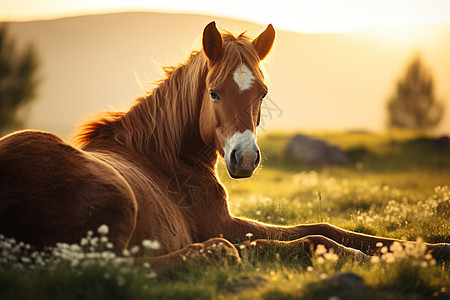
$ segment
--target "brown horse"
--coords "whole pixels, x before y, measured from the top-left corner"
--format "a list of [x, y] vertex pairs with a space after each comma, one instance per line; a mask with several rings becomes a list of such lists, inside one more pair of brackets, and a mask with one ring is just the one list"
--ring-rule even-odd
[[[271, 241], [289, 249], [304, 248], [309, 251], [320, 244], [339, 253], [363, 256], [377, 249], [377, 242], [389, 247], [395, 240], [351, 232], [326, 224], [317, 224], [293, 226], [275, 226], [233, 216], [229, 210], [226, 190], [217, 177], [215, 167], [219, 155], [224, 158], [230, 175], [235, 178], [250, 177], [260, 163], [260, 152], [256, 142], [256, 129], [260, 121], [261, 104], [268, 90], [259, 64], [271, 50], [276, 34], [271, 24], [253, 41], [243, 34], [236, 37], [228, 33], [221, 34], [213, 21], [203, 29], [203, 50], [192, 53], [186, 63], [165, 69], [167, 75], [152, 92], [136, 101], [129, 111], [120, 113], [106, 113], [81, 127], [75, 138], [77, 147], [69, 145], [53, 134], [37, 131], [24, 131], [11, 134], [0, 139], [0, 233], [28, 243], [40, 249], [58, 242], [77, 243], [87, 232], [107, 223], [111, 240], [119, 252], [146, 239], [159, 241], [161, 246], [155, 262], [180, 263], [186, 254], [219, 248], [218, 255], [237, 255], [237, 250], [230, 241], [246, 241], [246, 233], [252, 233], [258, 247], [263, 248]], [[426, 244], [430, 249], [443, 248], [448, 252], [449, 244]]]

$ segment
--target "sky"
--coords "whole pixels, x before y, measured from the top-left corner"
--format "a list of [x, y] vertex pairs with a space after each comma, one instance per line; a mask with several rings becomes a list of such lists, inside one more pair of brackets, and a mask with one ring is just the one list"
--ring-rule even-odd
[[[44, 20], [91, 14], [141, 11], [203, 15], [209, 16], [239, 19], [264, 25], [272, 23], [279, 33], [276, 45], [267, 65], [272, 80], [270, 97], [274, 99], [289, 99], [285, 94], [291, 89], [293, 79], [299, 86], [302, 101], [296, 109], [284, 109], [283, 117], [274, 120], [269, 126], [273, 128], [299, 127], [304, 128], [365, 128], [378, 130], [384, 127], [384, 102], [412, 52], [421, 52], [427, 64], [431, 66], [437, 78], [437, 95], [446, 101], [446, 108], [450, 107], [450, 91], [447, 84], [450, 62], [448, 55], [450, 40], [435, 30], [446, 26], [419, 26], [415, 25], [444, 23], [450, 25], [450, 0], [294, 0], [229, 0], [225, 1], [175, 0], [51, 0], [0, 0], [0, 21], [25, 21]], [[61, 119], [72, 129], [75, 122], [62, 112], [70, 111], [74, 119], [79, 120], [88, 110], [104, 110], [106, 103], [128, 103], [126, 99], [134, 99], [136, 83], [135, 74], [144, 79], [149, 72], [145, 69], [174, 63], [172, 59], [182, 52], [169, 52], [163, 46], [161, 52], [150, 43], [146, 44], [151, 49], [124, 59], [116, 59], [117, 65], [112, 67], [107, 57], [127, 53], [128, 49], [109, 51], [109, 56], [96, 56], [99, 53], [84, 52], [87, 48], [76, 41], [64, 40], [57, 32], [52, 35], [45, 31], [38, 35], [36, 27], [27, 31], [21, 31], [23, 41], [35, 39], [42, 52], [45, 71], [41, 94], [29, 123], [35, 128], [54, 132], [54, 128], [63, 128], [62, 123], [43, 128], [36, 118], [51, 120], [45, 113], [58, 106], [60, 110], [52, 116]], [[80, 89], [78, 98], [99, 99], [95, 106], [89, 99], [84, 106], [73, 100], [74, 107], [67, 109], [67, 102], [54, 104], [63, 97], [67, 98], [66, 91], [72, 86], [70, 80], [63, 80], [67, 86], [57, 80], [67, 67], [72, 67], [71, 74], [79, 74], [74, 71], [85, 72], [86, 58], [92, 58], [95, 64], [101, 59], [99, 70], [106, 66], [110, 67], [110, 80], [100, 76], [84, 77], [86, 89]], [[323, 40], [328, 35], [304, 35], [297, 41], [291, 33], [280, 34], [284, 30], [306, 33], [355, 33]], [[99, 51], [111, 41], [104, 35], [101, 39], [89, 40], [90, 34], [83, 34], [84, 39]], [[95, 30], [83, 23], [77, 23], [72, 32], [85, 31], [94, 34], [100, 25], [95, 25]], [[185, 38], [177, 37], [181, 49], [192, 46], [193, 35]], [[158, 15], [160, 19], [173, 25], [181, 16]], [[450, 122], [448, 110], [440, 128], [448, 132]], [[143, 36], [126, 34], [122, 38], [140, 43]], [[161, 45], [173, 42], [164, 35], [160, 39]], [[303, 57], [295, 59], [295, 68], [289, 58], [299, 54]], [[117, 82], [118, 90], [110, 89], [110, 82]], [[11, 29], [27, 25], [17, 23], [9, 25]], [[64, 59], [64, 55], [72, 58], [77, 54], [81, 60]], [[96, 87], [96, 95], [92, 95], [91, 85]], [[345, 77], [338, 72], [345, 68]]]
[[416, 24], [445, 23], [450, 23], [450, 0], [308, 0], [271, 0], [229, 0], [225, 1], [183, 0], [165, 0], [161, 1], [143, 0], [0, 0], [0, 21], [25, 21], [41, 19], [50, 19], [85, 14], [126, 11], [149, 11], [202, 14], [236, 18], [264, 24], [272, 23], [279, 29], [311, 33], [338, 32], [349, 32], [369, 27], [379, 26], [390, 27], [403, 27]]

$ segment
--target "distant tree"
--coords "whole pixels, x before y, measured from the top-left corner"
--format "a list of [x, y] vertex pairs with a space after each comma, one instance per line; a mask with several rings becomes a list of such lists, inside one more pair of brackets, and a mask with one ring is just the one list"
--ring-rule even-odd
[[36, 73], [38, 66], [37, 58], [33, 47], [29, 46], [22, 51], [18, 51], [15, 42], [8, 37], [6, 25], [0, 25], [0, 135], [6, 133], [7, 130], [22, 126], [24, 121], [17, 113], [20, 107], [30, 102], [34, 97], [36, 93], [37, 82]]
[[444, 107], [443, 103], [438, 102], [435, 95], [433, 77], [430, 71], [424, 65], [420, 55], [416, 55], [408, 66], [404, 75], [397, 84], [395, 93], [390, 98], [388, 104], [388, 113], [389, 115], [388, 126], [392, 128], [398, 128], [416, 130], [428, 130], [436, 127], [439, 123], [443, 115]]

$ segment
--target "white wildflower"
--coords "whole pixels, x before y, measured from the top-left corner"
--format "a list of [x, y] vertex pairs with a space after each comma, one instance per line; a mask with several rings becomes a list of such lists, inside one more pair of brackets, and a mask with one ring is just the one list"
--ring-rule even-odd
[[333, 262], [336, 262], [338, 259], [339, 258], [337, 254], [334, 253], [333, 249], [329, 249], [331, 250], [323, 255], [323, 256], [325, 260]]
[[139, 246], [135, 245], [137, 246], [133, 246], [130, 251], [132, 255], [133, 254], [137, 254], [139, 251]]
[[101, 225], [98, 229], [99, 230], [97, 230], [100, 235], [107, 235], [109, 232], [109, 227], [105, 224]]
[[322, 255], [326, 253], [327, 251], [324, 245], [321, 244], [317, 245], [317, 247], [315, 253], [317, 255]]
[[28, 257], [25, 256], [21, 257], [21, 261], [25, 263], [30, 263], [31, 261], [32, 260]]
[[142, 241], [142, 245], [145, 249], [152, 250], [156, 250], [160, 249], [160, 243], [156, 240], [152, 241], [148, 240], [144, 240]]
[[374, 264], [378, 264], [380, 262], [380, 258], [377, 256], [373, 256], [370, 258], [370, 262]]
[[94, 237], [94, 238], [90, 240], [90, 244], [94, 247], [97, 247], [98, 245], [99, 240], [98, 237]]

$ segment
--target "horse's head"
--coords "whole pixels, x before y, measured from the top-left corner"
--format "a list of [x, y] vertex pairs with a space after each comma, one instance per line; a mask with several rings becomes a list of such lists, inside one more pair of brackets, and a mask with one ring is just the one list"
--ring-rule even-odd
[[256, 129], [260, 122], [261, 104], [268, 90], [259, 66], [260, 61], [265, 58], [272, 48], [275, 36], [275, 29], [270, 25], [257, 38], [252, 41], [242, 34], [236, 38], [230, 34], [220, 34], [213, 21], [205, 27], [203, 34], [203, 51], [208, 60], [208, 72], [206, 82], [206, 88], [200, 115], [200, 129], [203, 141], [208, 144], [214, 141], [218, 151], [224, 157], [230, 177], [241, 178], [250, 177], [259, 164], [261, 155], [256, 142]]

